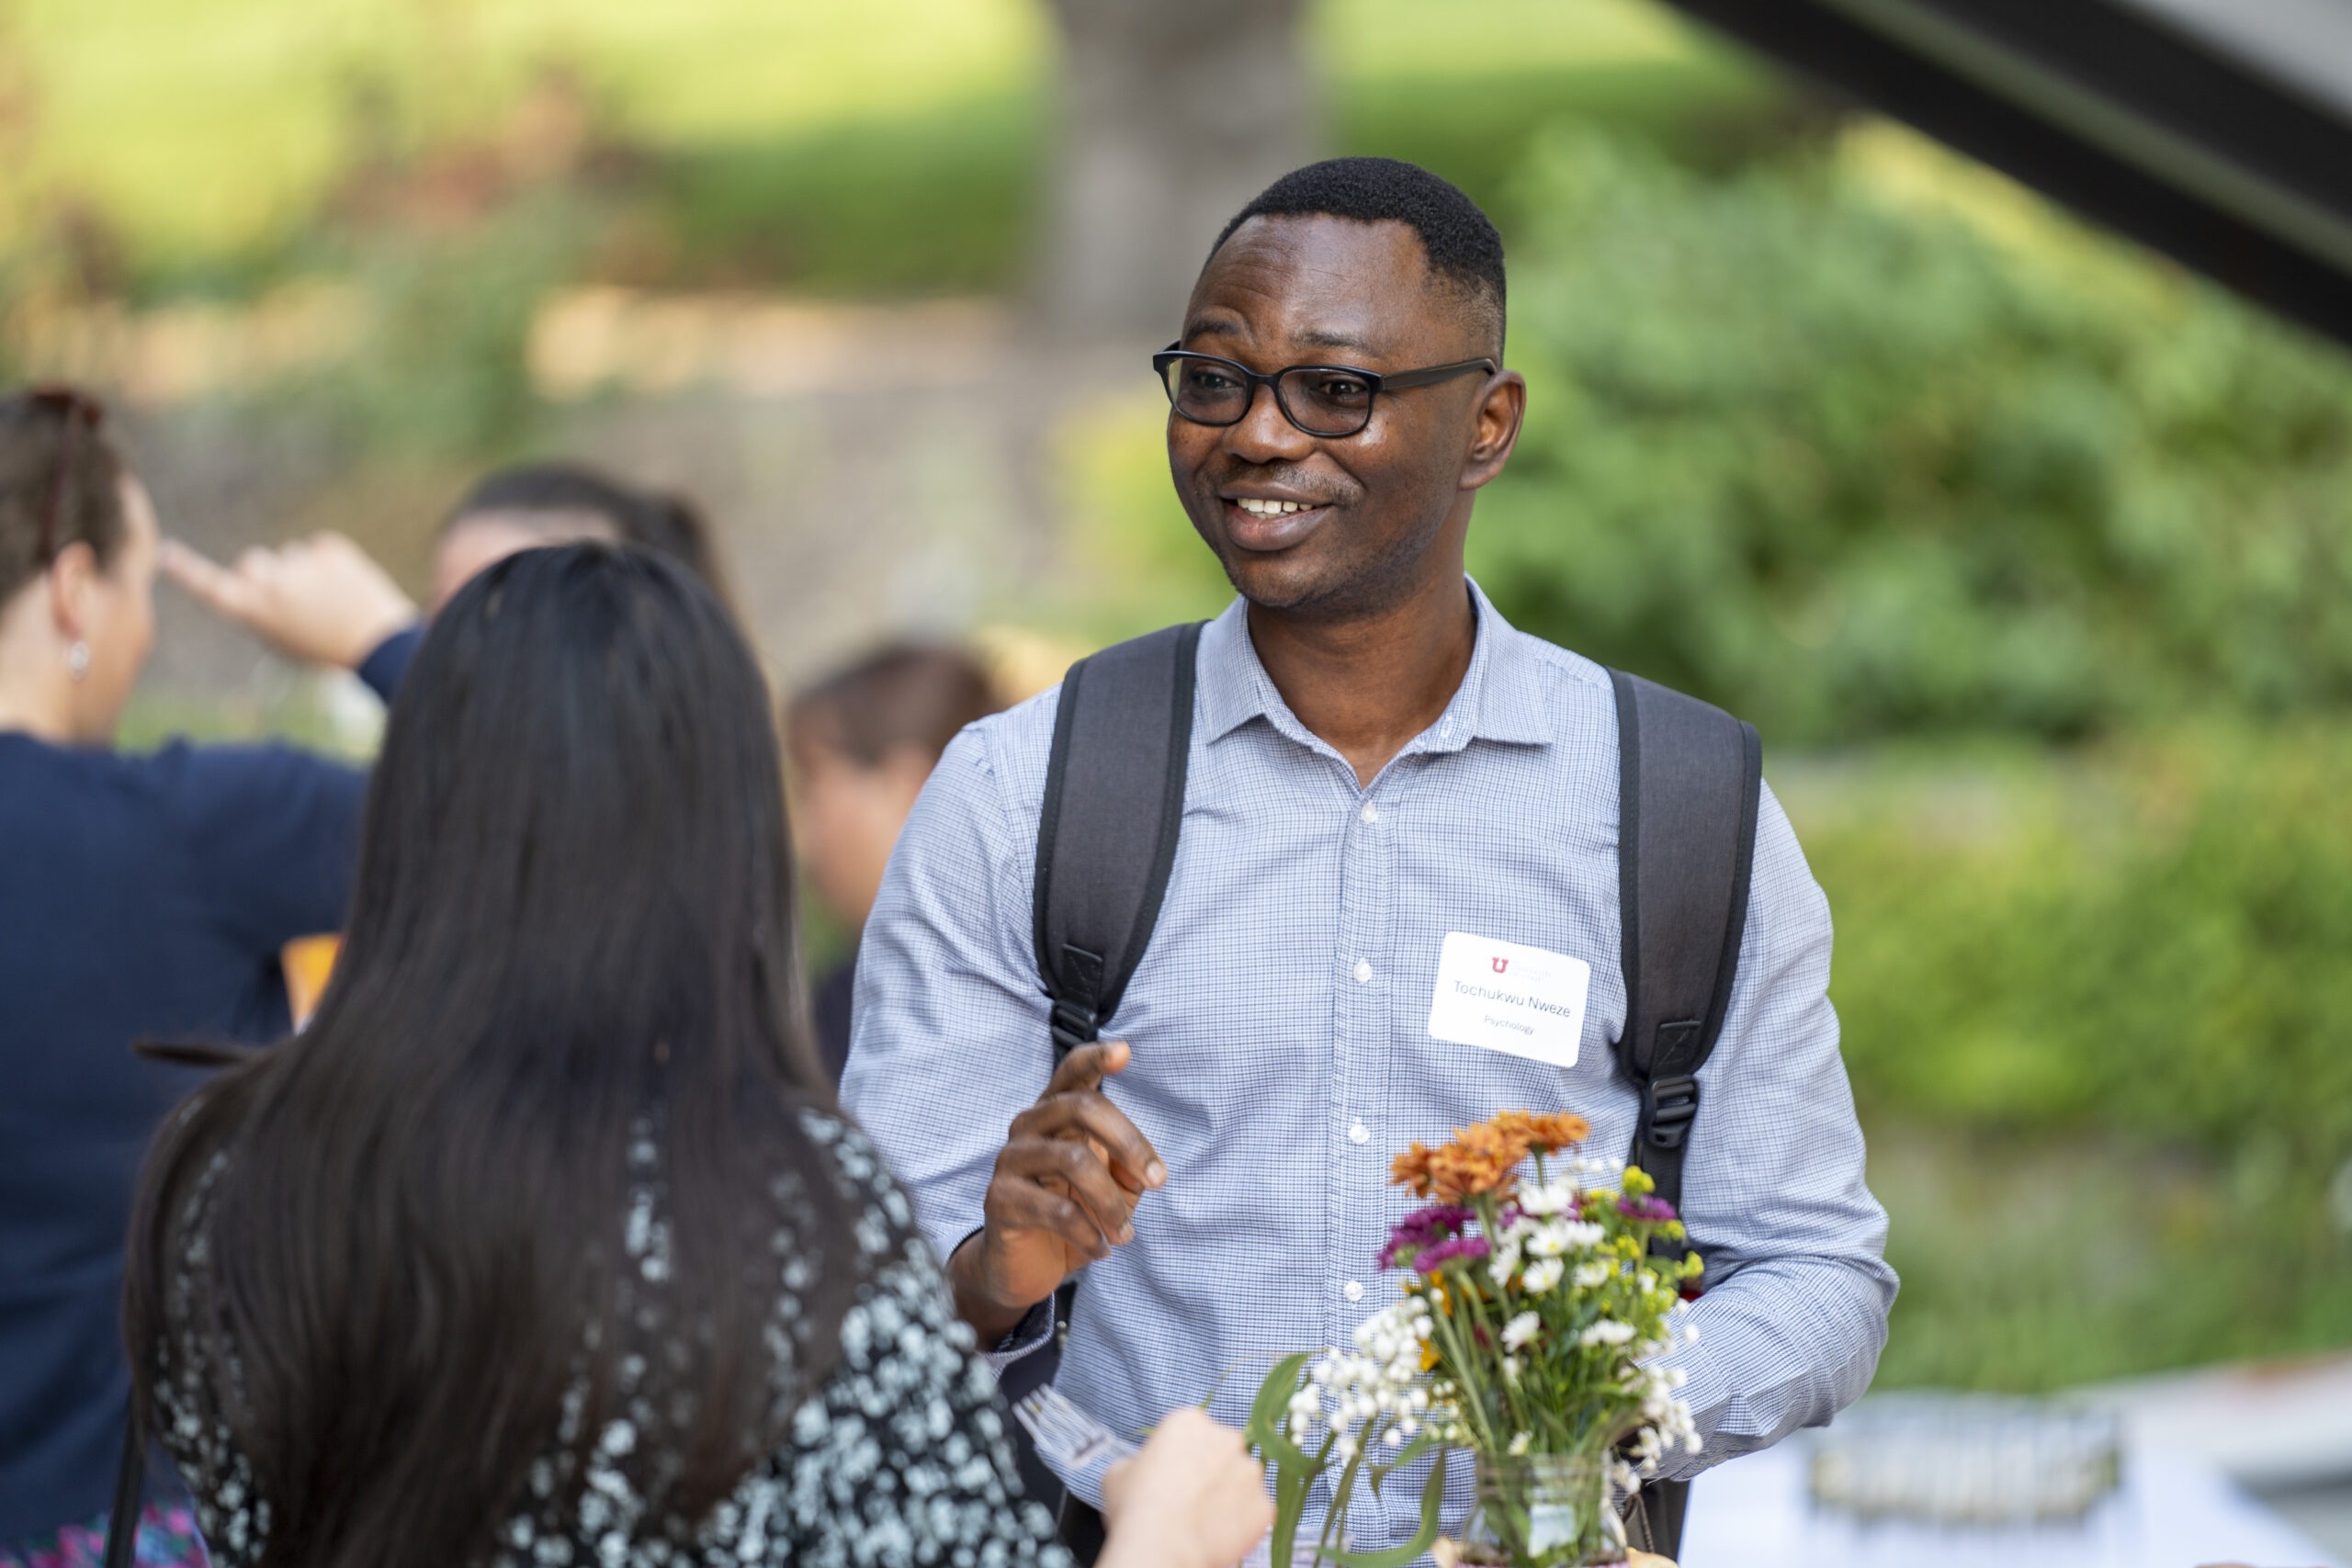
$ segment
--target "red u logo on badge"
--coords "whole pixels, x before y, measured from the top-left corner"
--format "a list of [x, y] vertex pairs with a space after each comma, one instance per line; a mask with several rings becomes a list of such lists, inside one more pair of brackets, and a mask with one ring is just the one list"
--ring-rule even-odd
[[1498, 975], [1507, 972], [1510, 961], [1507, 957], [1499, 956], [1492, 956], [1490, 960], [1493, 971]]

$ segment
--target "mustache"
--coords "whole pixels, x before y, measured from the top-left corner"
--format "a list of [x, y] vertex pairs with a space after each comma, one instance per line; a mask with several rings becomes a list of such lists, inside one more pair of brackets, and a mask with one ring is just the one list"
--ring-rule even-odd
[[1310, 499], [1317, 505], [1343, 505], [1361, 498], [1361, 486], [1332, 484], [1330, 476], [1311, 474], [1293, 465], [1241, 465], [1229, 466], [1203, 479], [1213, 496], [1228, 486], [1247, 484], [1283, 489]]

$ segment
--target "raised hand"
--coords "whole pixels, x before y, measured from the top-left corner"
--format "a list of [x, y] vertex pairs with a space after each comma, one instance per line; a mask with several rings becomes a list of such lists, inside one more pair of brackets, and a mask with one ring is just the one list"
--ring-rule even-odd
[[987, 1190], [983, 1228], [956, 1249], [948, 1268], [958, 1310], [986, 1345], [999, 1341], [1078, 1268], [1105, 1256], [1133, 1235], [1132, 1213], [1142, 1193], [1165, 1183], [1167, 1170], [1148, 1141], [1102, 1091], [1102, 1079], [1126, 1067], [1131, 1051], [1124, 1042], [1080, 1046], [1062, 1061], [1038, 1100], [1013, 1120]]
[[249, 629], [278, 651], [300, 660], [354, 669], [386, 637], [416, 621], [417, 607], [361, 548], [342, 535], [324, 533], [273, 548], [254, 547], [242, 553], [233, 566], [223, 567], [175, 539], [163, 542], [159, 564], [172, 580], [213, 612]]

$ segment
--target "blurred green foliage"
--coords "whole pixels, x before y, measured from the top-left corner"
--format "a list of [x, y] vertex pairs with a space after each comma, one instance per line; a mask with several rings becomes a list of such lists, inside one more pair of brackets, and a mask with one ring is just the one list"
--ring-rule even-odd
[[2329, 1185], [2352, 1159], [2352, 728], [2308, 723], [2278, 728], [2203, 724], [2110, 743], [2060, 760], [2026, 750], [1881, 754], [1862, 762], [1796, 764], [1781, 782], [1839, 928], [1832, 990], [1844, 1023], [1845, 1055], [1873, 1143], [1873, 1177], [1895, 1218], [1890, 1256], [1906, 1276], [1885, 1377], [2031, 1388], [2155, 1367], [2341, 1343], [2352, 1326], [2352, 1217], [2333, 1212]]
[[369, 302], [363, 339], [356, 353], [261, 394], [277, 412], [326, 425], [330, 435], [346, 447], [388, 456], [493, 457], [508, 455], [528, 440], [542, 411], [528, 372], [527, 350], [535, 312], [552, 288], [566, 280], [593, 229], [594, 216], [577, 195], [560, 189], [534, 196], [464, 228], [391, 232], [346, 248], [340, 268]]
[[1943, 761], [1899, 811], [1857, 801], [1825, 821], [1811, 844], [1818, 875], [1835, 895], [1840, 928], [1838, 995], [1852, 1032], [1847, 1059], [1873, 1104], [1991, 1127], [2044, 1128], [2098, 1123], [2221, 1153], [2263, 1138], [2304, 1159], [2352, 1156], [2352, 732], [2301, 724], [2275, 730], [2206, 727], [2123, 742], [2006, 780], [1972, 777], [1966, 762]]
[[650, 270], [665, 280], [773, 288], [781, 282], [800, 292], [866, 298], [1002, 290], [1017, 282], [1039, 208], [1040, 170], [1047, 134], [1044, 107], [1035, 95], [1003, 92], [955, 99], [916, 113], [845, 122], [785, 137], [700, 147], [671, 156], [623, 220], [651, 236]]
[[[877, 0], [854, 10], [737, 0], [680, 0], [657, 7], [604, 0], [401, 4], [400, 0], [23, 0], [0, 6], [0, 70], [32, 112], [0, 118], [0, 232], [74, 251], [68, 263], [143, 299], [249, 292], [316, 265], [358, 184], [390, 175], [546, 181], [547, 124], [529, 110], [552, 85], [584, 107], [597, 152], [620, 154], [603, 192], [611, 225], [571, 270], [652, 285], [735, 284], [865, 297], [1011, 288], [1023, 276], [1052, 129], [1053, 23], [1037, 0]], [[1407, 0], [1322, 0], [1309, 14], [1317, 94], [1332, 148], [1409, 156], [1448, 171], [1484, 200], [1495, 197], [1541, 128], [1565, 119], [1602, 121], [1704, 163], [1784, 137], [1790, 94], [1742, 58], [1643, 0], [1464, 0], [1438, 10]]]
[[1907, 202], [1883, 165], [1825, 154], [1754, 164], [1725, 179], [1698, 175], [1624, 140], [1580, 132], [1549, 138], [1514, 193], [1510, 358], [1531, 380], [1530, 422], [1510, 471], [1482, 499], [1472, 543], [1480, 580], [1523, 627], [1725, 704], [1784, 743], [1922, 730], [2002, 728], [2061, 737], [2207, 708], [2267, 713], [2352, 701], [2352, 368], [2340, 355], [2149, 260], [2045, 215], [2005, 235], [1955, 206]]

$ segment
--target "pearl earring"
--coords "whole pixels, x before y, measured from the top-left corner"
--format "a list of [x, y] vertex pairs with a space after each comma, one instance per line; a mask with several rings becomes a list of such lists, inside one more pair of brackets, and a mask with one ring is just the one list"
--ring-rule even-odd
[[69, 648], [65, 656], [70, 676], [74, 682], [79, 682], [85, 679], [92, 663], [91, 650], [86, 641], [77, 639]]

